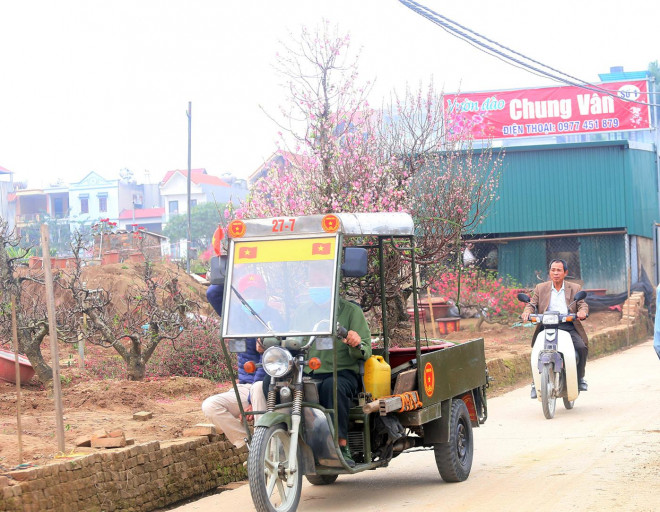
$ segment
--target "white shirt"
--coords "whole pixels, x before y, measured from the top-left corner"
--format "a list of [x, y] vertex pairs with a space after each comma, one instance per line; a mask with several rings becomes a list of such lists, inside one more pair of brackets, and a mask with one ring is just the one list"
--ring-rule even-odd
[[548, 311], [556, 311], [562, 314], [568, 314], [568, 310], [566, 302], [564, 282], [562, 282], [562, 285], [559, 291], [557, 291], [553, 282], [551, 288], [551, 294], [550, 301], [548, 307]]

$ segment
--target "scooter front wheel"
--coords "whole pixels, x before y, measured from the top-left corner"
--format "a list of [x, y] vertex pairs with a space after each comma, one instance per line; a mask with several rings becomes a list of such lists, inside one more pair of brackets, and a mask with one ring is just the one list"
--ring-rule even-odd
[[541, 389], [542, 407], [544, 415], [546, 419], [552, 419], [554, 416], [556, 405], [555, 382], [555, 376], [550, 364], [546, 362], [543, 366], [541, 377]]
[[296, 453], [297, 461], [295, 474], [286, 474], [290, 463], [288, 459], [291, 438], [284, 424], [278, 424], [268, 427], [256, 427], [252, 439], [248, 460], [248, 476], [251, 495], [257, 512], [288, 512], [296, 510], [301, 496], [302, 476], [301, 457], [299, 447]]
[[568, 400], [566, 397], [563, 397], [563, 399], [564, 407], [568, 410], [572, 409], [574, 406], [574, 400], [572, 401]]

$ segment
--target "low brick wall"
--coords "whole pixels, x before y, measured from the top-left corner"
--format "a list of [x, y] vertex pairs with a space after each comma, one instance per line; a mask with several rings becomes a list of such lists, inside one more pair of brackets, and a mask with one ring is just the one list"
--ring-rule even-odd
[[12, 472], [6, 477], [0, 477], [0, 510], [9, 512], [76, 511], [124, 511], [147, 512], [214, 490], [220, 486], [246, 478], [246, 469], [243, 464], [247, 459], [247, 448], [236, 449], [223, 435], [211, 435], [164, 442], [156, 441], [129, 447], [99, 452], [64, 462]]
[[[644, 307], [644, 296], [642, 292], [633, 292], [622, 308], [622, 317], [619, 324], [593, 334], [589, 338], [589, 360], [611, 353], [619, 349], [645, 341], [652, 333], [648, 312]], [[490, 376], [494, 378], [490, 386], [491, 391], [500, 390], [523, 383], [531, 382], [530, 363], [531, 346], [527, 353], [519, 355], [506, 359], [494, 359], [487, 361]]]

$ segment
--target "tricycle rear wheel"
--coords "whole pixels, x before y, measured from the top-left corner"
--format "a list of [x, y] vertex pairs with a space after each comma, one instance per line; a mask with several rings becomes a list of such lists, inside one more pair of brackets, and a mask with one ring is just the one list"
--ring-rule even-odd
[[473, 457], [473, 432], [469, 412], [463, 400], [455, 398], [452, 402], [450, 426], [450, 437], [449, 442], [435, 444], [434, 449], [436, 464], [443, 480], [447, 482], [458, 482], [466, 480], [470, 473]]
[[337, 479], [339, 475], [306, 475], [306, 479], [313, 485], [328, 485], [334, 483]]

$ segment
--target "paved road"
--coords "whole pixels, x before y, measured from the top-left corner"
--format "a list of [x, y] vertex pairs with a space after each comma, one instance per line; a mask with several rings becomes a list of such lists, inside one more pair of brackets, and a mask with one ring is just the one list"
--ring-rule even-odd
[[[647, 512], [660, 511], [660, 362], [649, 341], [625, 351], [588, 363], [586, 375], [591, 389], [579, 397], [573, 410], [567, 412], [559, 400], [554, 420], [545, 420], [539, 402], [530, 400], [528, 386], [489, 401], [489, 418], [485, 425], [475, 430], [475, 449], [472, 473], [467, 481], [459, 484], [446, 484], [439, 478], [432, 451], [404, 454], [391, 462], [390, 467], [339, 479], [331, 486], [311, 486], [305, 480], [299, 511], [347, 511], [373, 512], [406, 510], [413, 511], [574, 511], [608, 511]], [[239, 488], [199, 500], [177, 508], [177, 512], [253, 511], [248, 484]]]

